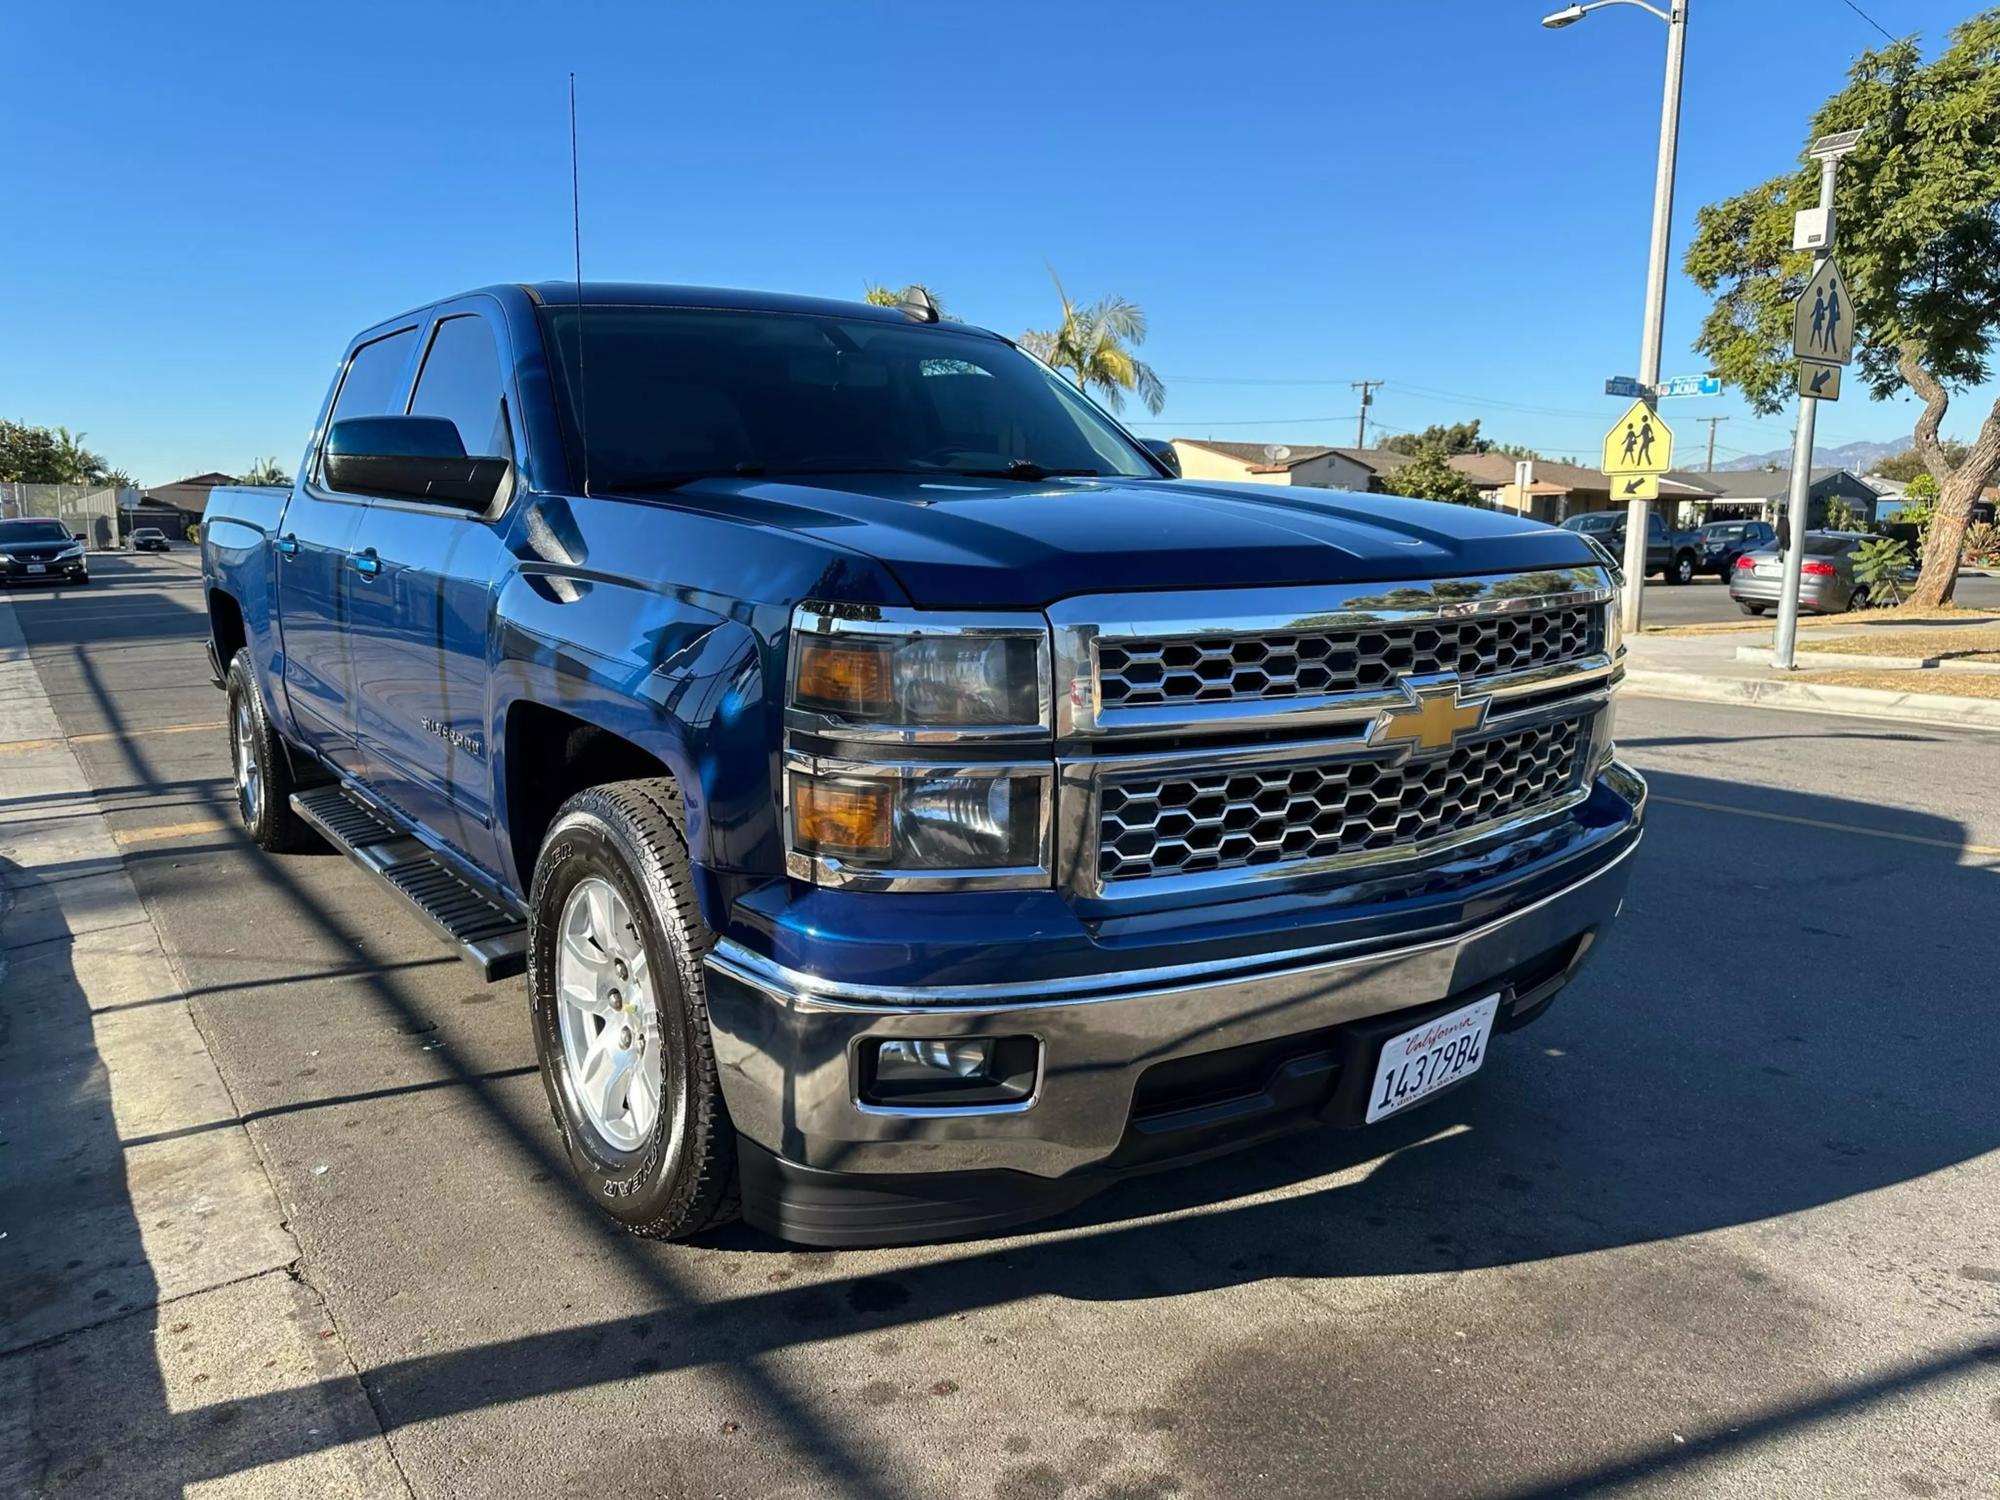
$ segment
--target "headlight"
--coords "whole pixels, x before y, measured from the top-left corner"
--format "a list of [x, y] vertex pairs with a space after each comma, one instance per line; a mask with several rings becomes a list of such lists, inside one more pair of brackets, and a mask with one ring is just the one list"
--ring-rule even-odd
[[827, 762], [799, 756], [786, 770], [789, 866], [793, 874], [834, 885], [930, 886], [955, 878], [964, 886], [1048, 885], [1049, 798], [1052, 770], [1037, 766], [936, 766], [914, 763]]
[[[810, 603], [795, 612], [789, 652], [785, 794], [788, 871], [821, 884], [882, 888], [1049, 886], [1053, 761], [1048, 626], [1040, 615], [959, 614]], [[986, 747], [967, 756], [943, 747]]]
[[85, 549], [80, 542], [65, 548], [56, 554], [56, 560], [66, 560], [83, 556]]
[[1047, 632], [1041, 625], [1004, 627], [875, 618], [856, 619], [805, 609], [794, 624], [790, 704], [795, 708], [827, 719], [832, 733], [860, 729], [862, 738], [919, 739], [928, 731], [962, 734], [1047, 733], [1048, 724]]
[[1604, 652], [1615, 660], [1622, 646], [1622, 581], [1613, 587], [1611, 598], [1604, 605]]

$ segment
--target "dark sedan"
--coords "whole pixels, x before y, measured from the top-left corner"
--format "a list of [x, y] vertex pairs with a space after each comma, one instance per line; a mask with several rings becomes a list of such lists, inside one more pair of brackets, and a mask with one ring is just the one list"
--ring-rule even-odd
[[9, 584], [42, 582], [88, 584], [89, 574], [84, 544], [58, 521], [38, 518], [0, 519], [0, 580]]
[[144, 527], [135, 529], [131, 534], [130, 543], [134, 551], [152, 551], [165, 552], [170, 550], [170, 546], [164, 533], [159, 528]]

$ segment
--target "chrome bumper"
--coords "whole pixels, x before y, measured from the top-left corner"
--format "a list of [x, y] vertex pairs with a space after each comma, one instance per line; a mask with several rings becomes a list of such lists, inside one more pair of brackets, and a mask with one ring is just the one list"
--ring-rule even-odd
[[[1640, 833], [1636, 806], [1633, 829], [1617, 853], [1578, 880], [1500, 918], [1390, 949], [1358, 944], [1022, 986], [899, 989], [849, 984], [788, 970], [730, 940], [707, 957], [708, 1006], [721, 1086], [736, 1129], [773, 1155], [803, 1167], [858, 1174], [942, 1173], [1002, 1169], [1053, 1179], [1111, 1159], [1126, 1134], [1136, 1085], [1145, 1070], [1172, 1059], [1282, 1038], [1466, 995], [1611, 920], [1620, 907]], [[1028, 1101], [953, 1109], [894, 1110], [859, 1103], [857, 1055], [863, 1037], [1024, 1036], [1041, 1040], [1044, 1066]]]

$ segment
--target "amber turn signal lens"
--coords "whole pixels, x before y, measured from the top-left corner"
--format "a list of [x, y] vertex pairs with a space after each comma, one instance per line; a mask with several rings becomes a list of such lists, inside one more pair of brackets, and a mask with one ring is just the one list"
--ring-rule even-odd
[[859, 856], [885, 854], [892, 844], [892, 789], [886, 785], [842, 786], [798, 775], [793, 782], [794, 841], [800, 848], [824, 854]]
[[885, 643], [861, 639], [835, 637], [820, 639], [808, 637], [800, 640], [794, 700], [804, 706], [853, 715], [886, 716], [894, 709], [889, 650]]

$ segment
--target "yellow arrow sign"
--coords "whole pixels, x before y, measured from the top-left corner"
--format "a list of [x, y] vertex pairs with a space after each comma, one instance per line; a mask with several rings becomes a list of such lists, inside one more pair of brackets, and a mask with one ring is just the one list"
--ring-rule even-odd
[[1797, 390], [1800, 395], [1813, 397], [1820, 400], [1833, 401], [1840, 399], [1842, 365], [1802, 359], [1797, 362]]
[[1626, 501], [1637, 499], [1657, 499], [1659, 492], [1659, 476], [1652, 474], [1639, 474], [1614, 478], [1611, 487], [1612, 499]]
[[1658, 475], [1671, 469], [1673, 432], [1645, 402], [1637, 400], [1608, 432], [1604, 443], [1602, 469], [1609, 476]]

